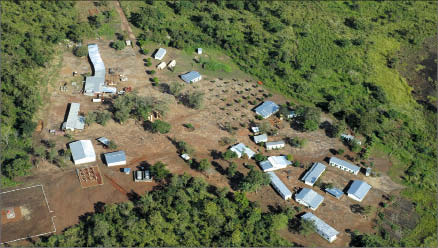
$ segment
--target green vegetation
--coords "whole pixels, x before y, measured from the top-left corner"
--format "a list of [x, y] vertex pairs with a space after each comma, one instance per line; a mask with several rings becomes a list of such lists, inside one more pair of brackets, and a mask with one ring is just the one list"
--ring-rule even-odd
[[87, 46], [78, 46], [73, 49], [73, 54], [78, 57], [83, 57], [88, 55], [88, 50]]
[[111, 47], [117, 50], [123, 50], [126, 46], [126, 45], [125, 41], [121, 40], [117, 40], [117, 41], [111, 43]]
[[286, 227], [288, 218], [286, 210], [275, 213], [264, 213], [255, 203], [249, 201], [242, 193], [230, 193], [225, 189], [210, 189], [205, 180], [184, 176], [174, 176], [166, 187], [151, 192], [141, 197], [134, 202], [106, 205], [103, 212], [96, 213], [84, 219], [78, 224], [65, 230], [63, 234], [51, 236], [40, 241], [36, 246], [57, 247], [61, 246], [80, 247], [110, 246], [131, 247], [162, 246], [182, 246], [191, 247], [202, 246], [206, 247], [227, 246], [263, 246], [268, 247], [277, 246], [294, 246], [276, 234], [277, 230]]
[[166, 169], [166, 164], [162, 162], [158, 162], [151, 166], [150, 168], [150, 172], [154, 179], [155, 180], [160, 182], [161, 181], [164, 179], [165, 179], [170, 176], [170, 172]]
[[287, 143], [293, 147], [299, 148], [303, 148], [306, 145], [307, 141], [305, 138], [301, 138], [295, 137], [296, 138], [290, 137], [292, 138], [287, 138]]
[[207, 159], [203, 159], [197, 164], [196, 169], [202, 172], [204, 172], [208, 170], [210, 167], [211, 169], [211, 164]]
[[192, 92], [188, 92], [184, 94], [180, 94], [179, 97], [180, 102], [186, 106], [190, 108], [196, 109], [200, 109], [201, 108], [203, 103], [204, 93], [199, 91], [196, 91]]
[[260, 162], [266, 160], [267, 158], [267, 157], [260, 153], [257, 153], [254, 157], [254, 158], [256, 162]]
[[179, 154], [188, 154], [190, 155], [194, 153], [194, 149], [188, 144], [184, 141], [177, 141], [176, 143], [176, 147]]
[[110, 140], [108, 144], [108, 148], [114, 150], [115, 148], [116, 150], [118, 146], [117, 145], [113, 140]]
[[118, 96], [113, 103], [114, 115], [114, 119], [119, 122], [122, 123], [131, 117], [136, 119], [146, 121], [153, 110], [159, 113], [163, 116], [167, 112], [168, 108], [167, 104], [163, 101], [157, 99], [153, 97], [139, 96], [133, 93], [125, 95]]
[[182, 125], [190, 131], [194, 131], [195, 129], [195, 127], [190, 123], [186, 123]]
[[157, 133], [158, 132], [162, 134], [168, 133], [170, 131], [171, 127], [172, 126], [168, 123], [164, 121], [160, 120], [156, 120], [153, 122], [148, 122], [150, 121], [145, 122], [145, 129], [149, 130], [153, 133]]
[[228, 161], [234, 158], [237, 158], [237, 154], [234, 152], [228, 149], [222, 154], [222, 157], [223, 159]]
[[88, 126], [95, 122], [103, 126], [105, 126], [107, 122], [107, 121], [111, 119], [111, 113], [107, 111], [99, 112], [95, 111], [93, 112], [89, 112], [86, 117], [85, 120], [85, 122]]
[[227, 65], [217, 61], [211, 59], [207, 59], [201, 58], [200, 60], [200, 64], [201, 62], [203, 68], [207, 70], [214, 71], [226, 72], [230, 72], [232, 71], [231, 67]]
[[89, 28], [88, 24], [76, 24], [77, 13], [74, 9], [75, 2], [37, 2], [25, 1], [21, 2], [5, 1], [2, 5], [1, 79], [2, 83], [1, 90], [2, 105], [1, 112], [1, 136], [0, 145], [1, 155], [0, 159], [2, 179], [2, 186], [12, 186], [14, 177], [27, 175], [32, 167], [30, 158], [32, 147], [31, 136], [36, 126], [34, 115], [42, 103], [40, 89], [45, 87], [48, 82], [44, 78], [49, 71], [50, 63], [56, 54], [54, 46], [68, 38], [79, 42]]
[[239, 189], [243, 191], [250, 192], [257, 191], [262, 186], [268, 185], [271, 181], [269, 174], [265, 173], [262, 172], [262, 171], [251, 168], [247, 176], [245, 176], [239, 185]]

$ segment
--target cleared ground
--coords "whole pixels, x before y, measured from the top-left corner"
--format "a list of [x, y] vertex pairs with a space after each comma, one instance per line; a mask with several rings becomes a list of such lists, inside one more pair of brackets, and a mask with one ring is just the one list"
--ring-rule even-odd
[[56, 230], [52, 220], [52, 213], [51, 213], [43, 191], [43, 187], [40, 185], [14, 189], [5, 190], [0, 192], [1, 202], [1, 209], [10, 208], [14, 208], [16, 218], [10, 221], [2, 222], [1, 231], [1, 243], [6, 243], [50, 233]]

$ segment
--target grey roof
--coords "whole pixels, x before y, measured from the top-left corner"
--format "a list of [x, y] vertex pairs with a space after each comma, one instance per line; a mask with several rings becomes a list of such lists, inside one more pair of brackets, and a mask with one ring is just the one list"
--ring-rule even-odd
[[312, 213], [308, 212], [309, 213], [305, 213], [301, 218], [302, 218], [305, 220], [313, 221], [318, 232], [323, 234], [328, 237], [332, 237], [337, 235], [340, 233], [339, 232], [319, 218]]
[[85, 122], [84, 118], [78, 115], [79, 114], [80, 104], [78, 103], [72, 103], [71, 102], [69, 111], [65, 125], [65, 128], [70, 129], [84, 129]]
[[86, 77], [86, 80], [84, 89], [84, 93], [87, 95], [92, 95], [95, 93], [100, 93], [104, 84], [105, 80], [105, 73], [106, 73], [104, 64], [99, 52], [97, 44], [90, 44], [89, 43], [88, 48], [89, 57], [93, 66], [94, 70], [94, 76]]
[[115, 163], [119, 162], [126, 161], [126, 156], [124, 151], [119, 151], [115, 152], [109, 153], [104, 154], [106, 163], [108, 164]]
[[74, 161], [82, 159], [89, 157], [94, 157], [95, 159], [95, 154], [94, 149], [90, 140], [80, 140], [70, 143], [69, 145], [72, 155]]
[[341, 190], [337, 188], [329, 188], [325, 189], [326, 192], [332, 195], [338, 199], [340, 199], [343, 194], [342, 190]]
[[255, 143], [266, 142], [267, 142], [268, 138], [267, 134], [260, 134], [262, 135], [258, 135], [253, 137], [255, 142]]
[[259, 106], [255, 109], [255, 112], [260, 115], [264, 118], [267, 118], [278, 111], [279, 110], [279, 106], [275, 103], [271, 101], [265, 101], [264, 103]]
[[351, 170], [355, 173], [358, 173], [360, 171], [360, 167], [359, 167], [348, 162], [337, 158], [335, 157], [331, 157], [329, 163], [333, 163], [347, 168]]
[[260, 131], [259, 128], [260, 127], [254, 126], [252, 127], [251, 128], [252, 132], [257, 133]]
[[268, 170], [269, 169], [273, 168], [273, 165], [267, 160], [260, 162], [259, 165], [262, 169], [264, 171]]
[[239, 155], [237, 156], [239, 157], [243, 156], [244, 153], [248, 155], [248, 158], [252, 158], [255, 154], [256, 153], [242, 143], [238, 143], [240, 144], [235, 145], [230, 148], [231, 152], [232, 151]]
[[357, 198], [361, 200], [363, 199], [371, 188], [371, 186], [365, 182], [360, 180], [354, 180], [347, 192], [348, 194], [352, 194], [353, 195]]
[[107, 93], [111, 93], [115, 94], [117, 92], [117, 88], [115, 87], [103, 86], [102, 88], [102, 92]]
[[189, 72], [185, 74], [181, 75], [181, 79], [188, 83], [191, 83], [192, 80], [201, 76], [199, 72], [195, 71], [190, 71], [192, 72]]
[[286, 156], [272, 156], [268, 157], [268, 160], [274, 167], [279, 166], [286, 166], [292, 164], [292, 162], [288, 160]]
[[282, 140], [278, 141], [276, 141], [268, 142], [266, 143], [266, 147], [273, 146], [281, 145], [285, 145], [285, 142]]
[[315, 209], [321, 204], [324, 199], [324, 197], [318, 194], [318, 193], [311, 189], [307, 188], [303, 188], [295, 197], [296, 200], [301, 200], [307, 204], [310, 208]]
[[154, 58], [158, 59], [162, 59], [164, 57], [166, 53], [166, 49], [162, 48], [159, 48], [157, 52], [155, 53]]
[[313, 185], [324, 171], [325, 171], [326, 167], [326, 166], [320, 163], [314, 163], [312, 167], [306, 172], [302, 179], [304, 181]]
[[110, 140], [106, 139], [108, 138], [103, 137], [96, 139], [103, 144], [105, 145], [109, 145]]
[[267, 172], [271, 179], [271, 183], [278, 192], [279, 190], [280, 195], [281, 195], [284, 197], [291, 197], [292, 195], [291, 191], [286, 187], [286, 186], [278, 177], [274, 172]]

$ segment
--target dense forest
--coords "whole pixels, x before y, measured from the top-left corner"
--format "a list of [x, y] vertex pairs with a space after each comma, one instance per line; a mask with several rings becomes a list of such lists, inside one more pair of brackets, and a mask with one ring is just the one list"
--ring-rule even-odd
[[77, 247], [117, 246], [121, 247], [170, 246], [201, 246], [205, 247], [220, 246], [289, 246], [293, 245], [279, 236], [275, 231], [287, 227], [289, 220], [293, 219], [296, 214], [295, 209], [282, 209], [273, 213], [263, 213], [256, 203], [248, 201], [243, 193], [229, 193], [227, 189], [217, 189], [209, 185], [202, 179], [182, 175], [172, 177], [169, 184], [162, 188], [153, 191], [130, 202], [109, 205], [104, 207], [96, 213], [87, 217], [77, 225], [68, 229], [61, 235], [55, 235], [41, 241], [38, 246], [54, 247], [58, 246]]
[[[437, 2], [367, 1], [332, 1], [322, 2], [272, 1], [146, 1], [121, 3], [130, 21], [138, 29], [140, 44], [150, 41], [192, 51], [197, 47], [207, 47], [224, 51], [245, 71], [259, 78], [269, 88], [296, 99], [301, 104], [318, 107], [323, 111], [346, 123], [353, 131], [366, 137], [366, 154], [380, 149], [391, 156], [395, 169], [402, 171], [402, 180], [408, 187], [402, 194], [415, 202], [417, 211], [422, 217], [420, 224], [413, 230], [408, 230], [403, 239], [395, 243], [381, 243], [385, 245], [407, 245], [414, 246], [436, 242], [436, 141], [436, 108], [434, 98], [424, 105], [417, 103], [410, 93], [412, 89], [398, 71], [399, 52], [403, 49], [413, 51], [422, 47], [425, 40], [436, 35], [437, 15]], [[436, 80], [429, 81], [436, 89]]]
[[80, 24], [76, 23], [77, 17], [74, 7], [74, 3], [62, 1], [15, 1], [3, 1], [1, 5], [2, 11], [2, 20], [1, 27], [2, 33], [1, 52], [1, 92], [2, 96], [1, 121], [1, 161], [2, 186], [14, 184], [13, 178], [28, 174], [32, 165], [29, 154], [34, 153], [31, 138], [36, 126], [34, 115], [42, 103], [42, 94], [48, 82], [42, 70], [47, 70], [54, 56], [54, 46], [68, 38], [76, 41], [91, 29], [88, 23]]

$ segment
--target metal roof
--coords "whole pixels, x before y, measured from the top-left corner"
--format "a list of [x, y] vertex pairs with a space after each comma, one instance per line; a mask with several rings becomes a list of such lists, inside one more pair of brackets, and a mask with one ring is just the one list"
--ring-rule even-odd
[[159, 48], [157, 52], [155, 53], [154, 58], [157, 59], [161, 60], [165, 55], [166, 53], [166, 49], [162, 48]]
[[255, 154], [256, 153], [242, 143], [240, 143], [230, 148], [230, 150], [238, 154], [239, 159], [245, 153], [247, 154], [249, 158], [252, 158]]
[[108, 138], [103, 137], [96, 139], [103, 144], [105, 145], [109, 145], [110, 140], [106, 139]]
[[88, 51], [90, 60], [93, 66], [94, 72], [94, 76], [86, 77], [86, 80], [84, 89], [84, 93], [87, 95], [92, 95], [95, 93], [100, 93], [104, 84], [105, 80], [105, 73], [106, 73], [104, 64], [99, 52], [97, 44], [89, 44], [88, 47]]
[[96, 157], [94, 149], [92, 145], [91, 140], [81, 140], [70, 143], [69, 145], [72, 155], [74, 161], [86, 158], [94, 158]]
[[278, 192], [279, 190], [280, 195], [281, 195], [286, 198], [287, 197], [291, 197], [292, 195], [291, 191], [286, 187], [286, 186], [278, 177], [274, 172], [267, 172], [271, 179], [271, 183]]
[[274, 167], [285, 166], [292, 164], [292, 162], [288, 160], [286, 156], [271, 156], [267, 158], [269, 159], [268, 160]]
[[364, 198], [371, 188], [371, 186], [365, 182], [360, 180], [354, 180], [347, 192], [347, 194], [351, 194], [361, 200]]
[[331, 157], [329, 163], [333, 163], [339, 165], [343, 167], [345, 167], [351, 170], [355, 173], [358, 173], [360, 171], [360, 167], [359, 167], [348, 162], [337, 158], [335, 157]]
[[119, 151], [115, 152], [109, 153], [104, 154], [105, 160], [107, 164], [115, 163], [119, 162], [126, 161], [126, 156], [124, 151]]
[[278, 141], [276, 141], [268, 142], [266, 143], [266, 147], [273, 146], [281, 145], [285, 145], [285, 142], [282, 140]]
[[260, 128], [256, 126], [255, 127], [251, 127], [252, 132], [257, 133], [261, 130], [258, 129]]
[[279, 106], [275, 103], [271, 101], [265, 101], [264, 103], [259, 106], [255, 109], [255, 112], [260, 115], [264, 118], [267, 118], [278, 111], [279, 110]]
[[332, 195], [338, 199], [340, 199], [343, 194], [342, 190], [341, 190], [337, 188], [329, 188], [325, 189], [326, 192]]
[[181, 75], [181, 79], [188, 83], [191, 83], [191, 81], [199, 77], [201, 77], [200, 73], [196, 71], [193, 71], [189, 72], [185, 74]]
[[80, 104], [78, 103], [71, 103], [65, 126], [65, 128], [70, 129], [84, 129], [85, 121], [83, 117], [81, 119], [80, 116], [77, 114], [79, 114]]
[[330, 238], [339, 234], [339, 232], [332, 227], [316, 216], [312, 213], [308, 212], [309, 213], [305, 213], [301, 218], [302, 218], [305, 220], [313, 221], [318, 232], [318, 233], [322, 233], [326, 236]]
[[307, 188], [303, 188], [295, 197], [296, 200], [300, 200], [306, 203], [310, 208], [315, 209], [321, 204], [324, 199], [324, 197], [318, 194], [318, 193], [311, 189]]
[[313, 185], [324, 171], [325, 171], [326, 167], [326, 166], [318, 162], [319, 163], [314, 163], [312, 167], [306, 172], [302, 179], [304, 181]]
[[129, 168], [123, 168], [123, 172], [128, 172], [129, 173], [131, 169]]
[[262, 135], [258, 135], [253, 137], [255, 142], [255, 143], [266, 142], [267, 142], [268, 138], [267, 134], [260, 134]]
[[265, 171], [273, 168], [272, 164], [267, 160], [260, 162], [259, 165], [263, 171]]
[[102, 88], [102, 92], [107, 93], [111, 93], [115, 94], [117, 92], [117, 88], [115, 87], [103, 86]]

